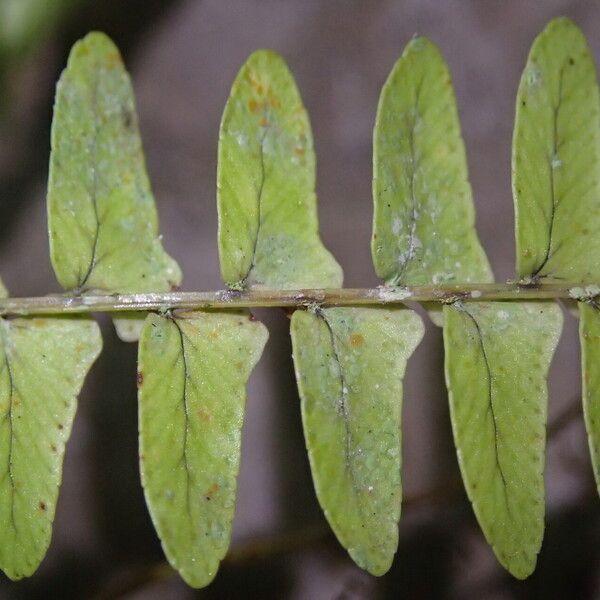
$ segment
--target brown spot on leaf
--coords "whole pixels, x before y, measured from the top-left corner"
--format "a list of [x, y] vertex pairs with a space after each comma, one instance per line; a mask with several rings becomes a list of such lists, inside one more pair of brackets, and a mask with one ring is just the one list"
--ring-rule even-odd
[[40, 500], [39, 505], [40, 510], [45, 511], [46, 511], [47, 507], [45, 502]]
[[197, 410], [197, 413], [200, 419], [204, 422], [208, 423], [212, 421], [212, 415], [202, 407]]
[[250, 99], [248, 103], [248, 107], [250, 111], [250, 112], [255, 113], [258, 109], [258, 104], [256, 100], [254, 99]]
[[220, 489], [220, 487], [217, 483], [213, 483], [208, 489], [205, 495], [205, 500], [210, 501], [215, 493]]
[[141, 387], [141, 386], [143, 383], [144, 377], [142, 372], [140, 371], [138, 371], [136, 375], [136, 379], [137, 387]]
[[364, 341], [364, 339], [362, 335], [358, 334], [352, 334], [350, 337], [350, 342], [351, 346], [355, 347], [359, 347], [363, 345]]
[[122, 60], [120, 55], [119, 52], [115, 51], [110, 53], [107, 57], [107, 62], [108, 66], [113, 68], [118, 67], [122, 65]]
[[269, 123], [267, 119], [263, 116], [260, 121], [259, 123], [261, 127], [268, 127]]

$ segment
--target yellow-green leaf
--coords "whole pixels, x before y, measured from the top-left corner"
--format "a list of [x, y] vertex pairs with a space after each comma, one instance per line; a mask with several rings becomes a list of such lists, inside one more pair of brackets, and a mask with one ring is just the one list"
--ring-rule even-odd
[[0, 567], [12, 580], [32, 575], [43, 558], [49, 545], [59, 487], [62, 475], [63, 456], [76, 408], [76, 399], [87, 372], [100, 352], [102, 344], [99, 328], [93, 320], [74, 317], [36, 318], [0, 319]]
[[567, 18], [560, 18], [552, 21], [536, 39], [531, 49], [518, 89], [512, 157], [513, 189], [516, 219], [516, 258], [518, 275], [525, 280], [566, 280], [574, 282], [598, 282], [600, 278], [600, 263], [588, 257], [600, 254], [600, 212], [597, 207], [600, 194], [600, 102], [593, 58], [582, 32]]
[[144, 313], [134, 312], [120, 312], [113, 315], [113, 324], [119, 339], [125, 342], [136, 342], [139, 340], [145, 321], [146, 316]]
[[424, 37], [416, 37], [408, 45], [392, 70], [381, 92], [374, 131], [373, 148], [373, 182], [374, 216], [371, 250], [377, 275], [391, 285], [411, 285], [440, 284], [446, 282], [488, 282], [492, 280], [492, 273], [474, 227], [474, 210], [465, 154], [450, 73], [436, 46]]
[[579, 302], [581, 356], [582, 364], [582, 390], [584, 415], [593, 469], [598, 489], [600, 494], [600, 309], [595, 305]]
[[422, 339], [424, 328], [420, 316], [408, 309], [362, 308], [329, 308], [313, 311], [296, 311], [292, 318], [291, 329], [295, 370], [300, 393], [305, 437], [317, 496], [327, 518], [338, 539], [359, 566], [375, 575], [382, 575], [389, 569], [397, 548], [401, 498], [401, 430], [402, 382], [407, 360]]
[[222, 277], [230, 287], [240, 289], [248, 287], [287, 288], [311, 288], [340, 287], [342, 282], [341, 268], [319, 239], [315, 186], [315, 157], [310, 123], [294, 80], [282, 58], [272, 51], [260, 50], [250, 56], [235, 79], [222, 119], [219, 138], [217, 195], [219, 219], [219, 251]]
[[78, 291], [99, 290], [114, 292], [153, 292], [166, 291], [180, 283], [181, 274], [176, 262], [165, 253], [158, 232], [158, 220], [154, 201], [146, 171], [131, 83], [118, 50], [108, 37], [100, 33], [92, 33], [75, 44], [57, 87], [51, 140], [52, 144], [48, 193], [48, 216], [51, 260], [58, 280], [65, 289]]
[[139, 384], [140, 462], [142, 479], [147, 503], [168, 560], [190, 586], [202, 587], [210, 583], [228, 549], [234, 512], [247, 379], [260, 356], [268, 336], [266, 328], [246, 314], [196, 312], [186, 314], [185, 318], [171, 318], [149, 313], [140, 339], [138, 380]]
[[467, 492], [480, 525], [501, 564], [517, 578], [525, 578], [534, 570], [544, 531], [544, 484], [543, 479], [547, 398], [547, 371], [561, 332], [562, 314], [558, 304], [550, 302], [497, 302], [458, 303], [444, 308], [445, 318], [444, 334], [446, 379], [449, 393], [452, 424], [459, 463]]

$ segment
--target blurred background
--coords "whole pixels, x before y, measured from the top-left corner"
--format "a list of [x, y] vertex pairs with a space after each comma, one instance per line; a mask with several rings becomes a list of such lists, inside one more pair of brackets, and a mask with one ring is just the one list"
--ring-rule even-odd
[[[345, 286], [377, 286], [369, 251], [371, 224], [371, 137], [379, 91], [393, 64], [414, 32], [426, 35], [439, 45], [452, 70], [467, 149], [480, 235], [499, 281], [514, 276], [513, 215], [510, 181], [510, 149], [516, 88], [530, 44], [551, 17], [569, 15], [584, 29], [596, 58], [600, 59], [600, 3], [592, 1], [395, 0], [0, 0], [0, 272], [14, 297], [59, 291], [48, 258], [45, 200], [53, 90], [72, 43], [93, 28], [107, 31], [120, 47], [133, 78], [149, 172], [157, 200], [166, 249], [183, 266], [185, 290], [220, 289], [216, 236], [215, 175], [219, 118], [237, 70], [252, 50], [267, 46], [280, 52], [290, 65], [311, 116], [318, 159], [318, 191], [322, 238], [345, 268]], [[67, 454], [51, 549], [36, 575], [17, 584], [0, 577], [0, 599], [61, 598], [215, 598], [364, 599], [389, 598], [600, 598], [600, 502], [595, 489], [580, 408], [579, 357], [576, 320], [567, 312], [563, 337], [551, 371], [547, 469], [547, 530], [536, 573], [524, 583], [512, 579], [499, 567], [478, 528], [462, 487], [452, 440], [444, 383], [441, 331], [432, 326], [408, 366], [403, 416], [404, 498], [398, 555], [389, 574], [376, 579], [359, 570], [335, 541], [316, 502], [304, 446], [292, 367], [287, 316], [281, 311], [255, 311], [270, 329], [271, 340], [250, 384], [233, 546], [214, 583], [206, 590], [192, 591], [166, 565], [143, 500], [137, 465], [136, 346], [119, 342], [106, 318], [101, 319], [106, 347], [86, 383]]]

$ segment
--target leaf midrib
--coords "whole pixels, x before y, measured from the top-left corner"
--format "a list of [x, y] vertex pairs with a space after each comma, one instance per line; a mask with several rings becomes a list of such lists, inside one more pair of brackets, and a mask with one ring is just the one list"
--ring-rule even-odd
[[13, 415], [13, 395], [15, 392], [14, 379], [8, 355], [8, 346], [4, 323], [0, 323], [0, 338], [2, 339], [4, 362], [7, 374], [9, 386], [8, 395], [9, 393], [8, 410], [3, 420], [8, 424], [9, 430], [9, 443], [7, 460], [8, 464], [7, 472], [10, 483], [10, 513], [11, 523], [15, 532], [17, 531], [17, 526], [14, 511], [16, 487], [13, 470], [13, 448], [14, 438]]
[[88, 194], [91, 200], [95, 222], [95, 228], [90, 261], [87, 271], [81, 279], [77, 287], [77, 292], [81, 293], [92, 274], [96, 264], [96, 259], [100, 230], [100, 221], [98, 209], [97, 194], [98, 179], [97, 168], [97, 152], [98, 140], [100, 129], [98, 114], [98, 90], [99, 84], [97, 76], [94, 80], [92, 91], [92, 111], [94, 118], [94, 133], [92, 138], [91, 149], [92, 170], [93, 174], [91, 191], [88, 189]]
[[501, 479], [507, 513], [512, 518], [507, 488], [508, 484], [500, 459], [499, 442], [500, 444], [497, 418], [494, 406], [493, 381], [492, 372], [485, 345], [481, 328], [476, 318], [463, 306], [457, 305], [457, 308], [470, 319], [475, 328], [485, 367], [487, 382], [488, 411], [491, 415], [494, 435], [494, 448], [495, 464]]
[[190, 480], [191, 476], [188, 459], [189, 416], [189, 410], [187, 394], [188, 392], [188, 368], [185, 347], [184, 333], [174, 317], [171, 320], [177, 330], [180, 344], [183, 370], [183, 391], [182, 395], [184, 414], [184, 427], [182, 445], [183, 447], [181, 459], [184, 468], [185, 478], [186, 500], [186, 513], [191, 520]]
[[392, 285], [400, 285], [409, 264], [414, 257], [416, 248], [416, 230], [418, 218], [418, 202], [415, 191], [415, 181], [417, 165], [414, 140], [414, 136], [416, 124], [419, 117], [419, 101], [424, 79], [424, 75], [417, 86], [415, 93], [415, 98], [413, 106], [414, 116], [411, 123], [407, 126], [407, 134], [409, 146], [410, 160], [409, 192], [411, 199], [411, 208], [409, 226], [409, 233], [408, 248], [406, 254], [406, 258], [391, 282]]
[[558, 124], [559, 114], [562, 107], [563, 93], [563, 83], [564, 73], [566, 66], [566, 61], [564, 61], [559, 72], [558, 95], [557, 103], [553, 106], [552, 119], [552, 129], [553, 135], [551, 156], [547, 157], [550, 173], [550, 190], [551, 210], [549, 224], [548, 240], [545, 254], [538, 268], [533, 272], [531, 277], [534, 279], [541, 277], [541, 272], [547, 264], [556, 251], [556, 248], [553, 252], [553, 240], [556, 212], [558, 207], [559, 201], [556, 196], [556, 187], [555, 174], [556, 170], [553, 165], [555, 159], [557, 159], [558, 147]]
[[344, 425], [345, 441], [344, 456], [345, 468], [348, 473], [351, 485], [356, 501], [360, 518], [364, 525], [367, 521], [364, 517], [364, 513], [360, 495], [361, 489], [356, 478], [351, 458], [353, 443], [353, 436], [350, 424], [350, 413], [348, 407], [348, 392], [349, 388], [344, 374], [339, 351], [337, 345], [337, 337], [331, 324], [327, 318], [323, 310], [317, 310], [316, 315], [322, 319], [328, 331], [332, 347], [332, 356], [338, 366], [339, 380], [341, 391], [340, 404], [342, 420]]
[[[256, 265], [256, 260], [260, 231], [262, 224], [262, 203], [264, 187], [266, 177], [264, 155], [264, 146], [267, 135], [270, 129], [270, 120], [265, 127], [260, 139], [259, 152], [259, 157], [260, 171], [259, 182], [257, 188], [257, 211], [256, 234], [253, 245], [250, 265], [246, 273], [241, 280], [242, 287], [246, 287], [247, 281]], [[266, 114], [263, 118], [267, 118]]]

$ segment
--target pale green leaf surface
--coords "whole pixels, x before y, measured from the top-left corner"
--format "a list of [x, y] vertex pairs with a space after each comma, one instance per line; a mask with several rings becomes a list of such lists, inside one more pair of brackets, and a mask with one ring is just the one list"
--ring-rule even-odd
[[493, 278], [485, 253], [480, 244], [474, 225], [475, 216], [465, 154], [450, 73], [436, 46], [424, 37], [417, 37], [410, 42], [391, 72], [381, 92], [374, 131], [373, 148], [373, 182], [374, 216], [371, 249], [376, 273], [390, 285], [413, 285], [440, 284], [447, 282], [490, 282]]
[[268, 336], [266, 328], [246, 314], [195, 312], [177, 320], [149, 313], [140, 339], [138, 381], [139, 385], [140, 467], [147, 504], [167, 558], [190, 586], [203, 587], [213, 579], [229, 545], [234, 511], [247, 380], [262, 351]]
[[82, 386], [86, 374], [101, 350], [102, 342], [98, 326], [93, 320], [75, 317], [36, 318], [0, 319], [0, 471], [0, 567], [12, 580], [32, 575], [42, 560], [49, 545], [59, 487], [62, 475], [62, 467], [65, 445], [70, 433], [76, 407], [76, 397]]
[[584, 415], [593, 469], [598, 489], [600, 494], [600, 309], [587, 303], [579, 302], [581, 355], [582, 363], [582, 390]]
[[531, 49], [518, 89], [512, 156], [513, 187], [516, 221], [516, 254], [518, 275], [523, 279], [566, 280], [574, 282], [596, 282], [600, 280], [600, 262], [588, 258], [600, 254], [600, 212], [597, 207], [600, 194], [600, 101], [593, 58], [582, 32], [569, 19], [561, 18], [552, 21], [536, 39]]
[[381, 575], [389, 569], [397, 548], [401, 498], [401, 430], [402, 382], [407, 360], [421, 340], [424, 332], [423, 320], [414, 312], [407, 309], [361, 308], [326, 308], [315, 312], [297, 311], [293, 314], [291, 328], [295, 369], [300, 394], [305, 437], [317, 496], [327, 518], [338, 539], [359, 566], [375, 575]]
[[128, 342], [137, 342], [139, 339], [145, 322], [146, 314], [138, 312], [120, 312], [118, 313], [113, 313], [113, 322], [117, 335], [121, 341]]
[[233, 288], [260, 287], [283, 289], [341, 287], [343, 274], [341, 268], [319, 239], [315, 187], [315, 157], [310, 123], [294, 80], [282, 58], [272, 51], [260, 50], [250, 56], [235, 79], [221, 122], [218, 155], [217, 192], [219, 223], [218, 241], [222, 278]]
[[115, 45], [103, 33], [91, 33], [75, 44], [57, 87], [51, 140], [52, 144], [48, 193], [48, 215], [51, 260], [59, 282], [65, 289], [78, 291], [99, 290], [114, 292], [154, 292], [167, 291], [180, 283], [181, 275], [178, 265], [164, 251], [158, 232], [157, 212], [146, 171], [131, 82]]
[[452, 425], [459, 463], [467, 492], [480, 525], [501, 564], [516, 577], [525, 578], [534, 570], [544, 531], [544, 483], [543, 479], [547, 396], [547, 372], [562, 329], [562, 312], [556, 302], [497, 302], [464, 303], [445, 306], [444, 338], [446, 379], [449, 395]]

